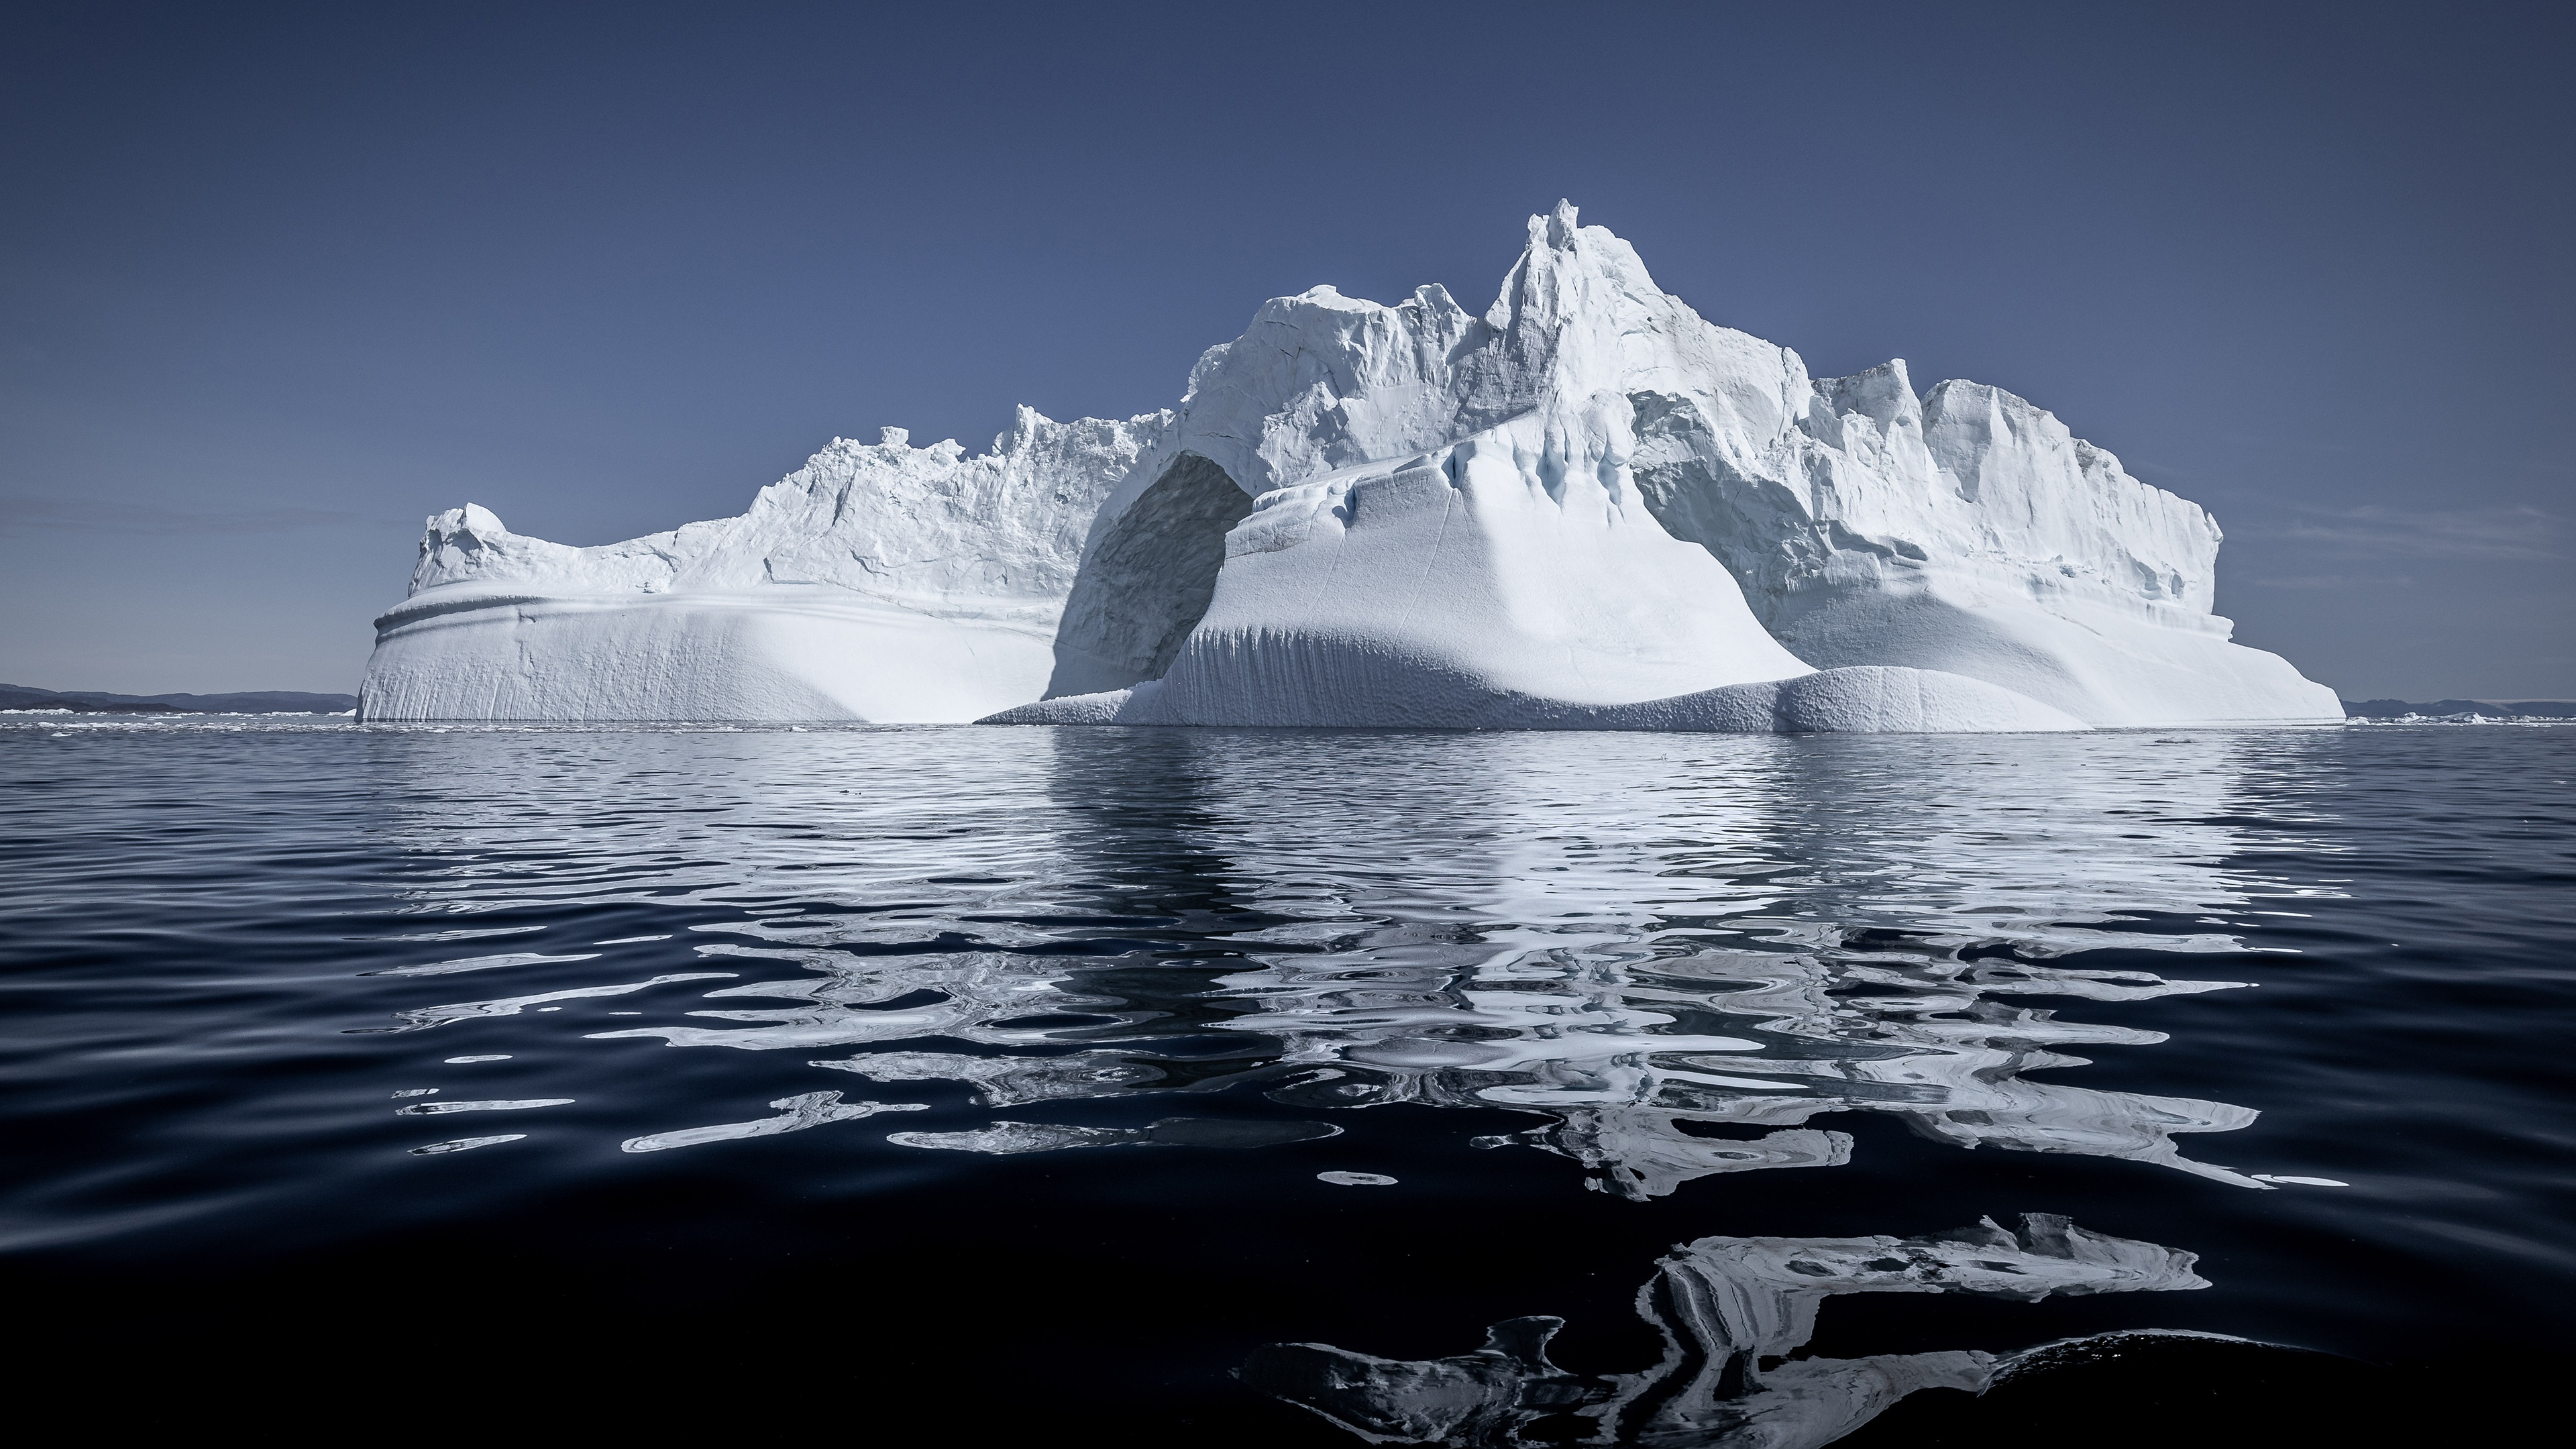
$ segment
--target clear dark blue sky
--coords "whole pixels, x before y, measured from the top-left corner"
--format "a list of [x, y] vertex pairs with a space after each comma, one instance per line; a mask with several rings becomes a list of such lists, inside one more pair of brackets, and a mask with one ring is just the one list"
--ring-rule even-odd
[[1481, 305], [1519, 248], [1522, 217], [1565, 196], [1636, 245], [1661, 283], [1714, 319], [1797, 349], [1820, 375], [1906, 356], [1919, 383], [1963, 375], [2018, 391], [2222, 520], [2221, 612], [2347, 696], [2576, 696], [2570, 276], [2576, 276], [2576, 35], [2564, 5], [1380, 4], [1355, 5], [9, 5], [0, 39], [0, 680], [67, 689], [354, 689], [378, 610], [401, 597], [422, 515], [473, 499], [524, 533], [594, 544], [731, 512], [829, 437], [894, 424], [983, 447], [1022, 400], [1053, 416], [1127, 415], [1174, 402], [1199, 351], [1237, 335], [1262, 299], [1324, 282], [1384, 301], [1432, 280]]

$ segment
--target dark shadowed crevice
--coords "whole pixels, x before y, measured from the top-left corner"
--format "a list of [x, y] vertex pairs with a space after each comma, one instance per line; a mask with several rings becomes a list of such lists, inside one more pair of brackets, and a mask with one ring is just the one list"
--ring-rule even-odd
[[1216, 463], [1196, 454], [1182, 454], [1108, 526], [1084, 558], [1060, 625], [1048, 698], [1120, 688], [1162, 676], [1209, 605], [1224, 557], [1224, 535], [1251, 510], [1252, 500]]

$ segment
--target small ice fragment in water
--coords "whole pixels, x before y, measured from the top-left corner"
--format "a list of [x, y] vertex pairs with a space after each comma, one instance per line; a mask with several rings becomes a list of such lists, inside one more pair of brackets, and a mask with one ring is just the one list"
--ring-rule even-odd
[[430, 1155], [456, 1152], [524, 1139], [528, 1134], [504, 1134], [452, 1140], [409, 1149], [410, 1155]]
[[424, 1096], [436, 1094], [440, 1089], [434, 1087], [426, 1088], [404, 1089], [393, 1092], [391, 1096], [397, 1099]]
[[445, 1059], [445, 1064], [469, 1064], [512, 1059], [509, 1054], [499, 1054], [495, 1055], [470, 1055], [453, 1057]]
[[516, 1100], [488, 1100], [423, 1103], [396, 1109], [399, 1115], [422, 1115], [480, 1111], [519, 1110], [569, 1104], [577, 1099], [520, 1099]]
[[2350, 1183], [2318, 1177], [2256, 1173], [2250, 1175], [2257, 1180], [2277, 1184], [2328, 1187], [2349, 1187]]
[[591, 944], [604, 946], [665, 941], [673, 938], [668, 935], [643, 935], [597, 941]]
[[1329, 1171], [1316, 1174], [1318, 1180], [1334, 1185], [1355, 1186], [1374, 1186], [1395, 1185], [1398, 1180], [1394, 1177], [1377, 1174], [1342, 1171]]

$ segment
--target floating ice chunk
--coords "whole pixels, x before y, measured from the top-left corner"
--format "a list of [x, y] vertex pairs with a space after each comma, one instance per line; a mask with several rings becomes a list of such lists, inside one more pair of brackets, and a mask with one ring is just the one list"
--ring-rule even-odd
[[470, 1064], [513, 1059], [509, 1054], [489, 1054], [485, 1055], [470, 1055], [453, 1057], [444, 1059], [445, 1064]]
[[2298, 1185], [2341, 1188], [2350, 1186], [2348, 1182], [2309, 1176], [2258, 1174], [2251, 1174], [2256, 1180], [2269, 1183], [2289, 1185]]
[[1317, 1179], [1328, 1184], [1350, 1186], [1378, 1186], [1397, 1185], [1398, 1179], [1386, 1175], [1347, 1171], [1327, 1171], [1316, 1174]]

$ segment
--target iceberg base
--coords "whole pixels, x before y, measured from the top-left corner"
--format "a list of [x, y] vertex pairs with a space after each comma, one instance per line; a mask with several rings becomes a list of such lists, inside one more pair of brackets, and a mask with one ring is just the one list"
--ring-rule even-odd
[[[1414, 727], [1753, 733], [1863, 732], [1906, 733], [2082, 731], [2091, 727], [2067, 713], [2014, 692], [1957, 674], [1893, 666], [1857, 666], [1625, 704], [1591, 705], [1499, 692], [1456, 708], [1451, 719], [1409, 721]], [[1041, 701], [988, 715], [976, 723], [1005, 724], [1262, 727], [1278, 723], [1243, 711], [1221, 711], [1214, 717], [1198, 717], [1168, 704], [1160, 680], [1128, 689]]]

